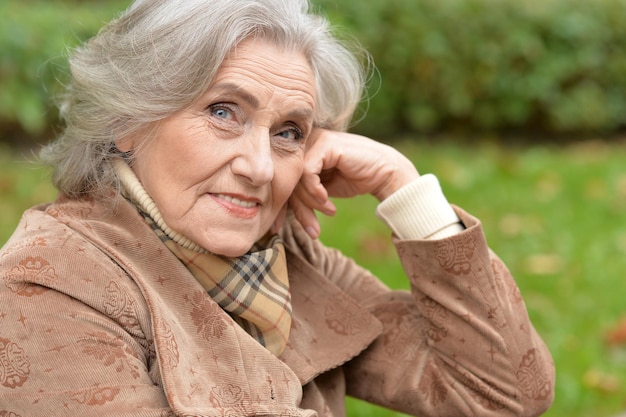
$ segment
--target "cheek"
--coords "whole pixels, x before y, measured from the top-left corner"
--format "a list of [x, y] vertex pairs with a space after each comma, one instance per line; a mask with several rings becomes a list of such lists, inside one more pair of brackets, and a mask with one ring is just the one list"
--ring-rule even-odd
[[278, 169], [275, 170], [274, 187], [275, 198], [280, 200], [280, 206], [287, 200], [294, 190], [300, 180], [303, 170], [304, 163], [302, 157], [295, 157], [284, 164], [276, 165]]
[[[189, 189], [191, 184], [201, 179], [199, 176], [202, 159], [199, 152], [192, 153], [184, 141], [168, 140], [161, 137], [148, 146], [143, 154], [138, 155], [135, 166], [135, 171], [146, 191], [157, 203], [160, 209], [171, 212], [178, 204], [183, 205], [183, 198], [187, 194], [181, 194], [183, 190]], [[172, 198], [177, 204], [172, 204]], [[185, 161], [184, 165], [178, 161]]]
[[217, 138], [226, 140], [235, 138], [240, 136], [244, 134], [244, 127], [236, 122], [216, 119], [206, 118], [204, 126], [205, 131], [207, 135], [213, 135]]
[[181, 125], [177, 128], [171, 128], [163, 132], [164, 145], [159, 153], [159, 161], [154, 161], [160, 169], [160, 177], [165, 177], [172, 183], [177, 183], [186, 187], [205, 178], [221, 160], [214, 155], [225, 155], [228, 149], [219, 149], [209, 132], [203, 120], [199, 119]]

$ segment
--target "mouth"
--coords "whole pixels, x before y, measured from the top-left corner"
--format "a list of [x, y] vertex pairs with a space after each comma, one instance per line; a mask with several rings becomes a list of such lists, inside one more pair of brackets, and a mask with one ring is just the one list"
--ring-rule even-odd
[[224, 200], [230, 203], [243, 208], [251, 208], [256, 207], [259, 203], [255, 201], [249, 200], [242, 200], [242, 199], [223, 194], [213, 194], [214, 197]]
[[256, 217], [261, 207], [261, 203], [259, 200], [252, 198], [248, 198], [241, 196], [236, 197], [232, 195], [218, 193], [210, 194], [210, 195], [217, 204], [229, 213], [234, 216], [241, 219], [252, 219]]

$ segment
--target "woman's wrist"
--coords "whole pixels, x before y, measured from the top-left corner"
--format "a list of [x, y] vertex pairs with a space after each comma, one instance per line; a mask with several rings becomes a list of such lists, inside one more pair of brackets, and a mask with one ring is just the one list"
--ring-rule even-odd
[[427, 174], [405, 185], [383, 200], [379, 205], [376, 212], [377, 216], [387, 224], [397, 236], [403, 239], [428, 239], [441, 238], [456, 234], [464, 229], [458, 217], [443, 194], [437, 178], [431, 174]]

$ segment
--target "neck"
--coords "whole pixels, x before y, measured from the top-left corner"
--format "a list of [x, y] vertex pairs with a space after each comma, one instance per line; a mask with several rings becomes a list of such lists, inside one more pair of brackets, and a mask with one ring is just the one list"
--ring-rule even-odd
[[185, 248], [200, 253], [208, 252], [185, 236], [173, 230], [166, 224], [155, 203], [147, 193], [131, 168], [122, 158], [115, 158], [110, 161], [119, 179], [126, 196], [152, 219], [162, 231], [176, 243]]

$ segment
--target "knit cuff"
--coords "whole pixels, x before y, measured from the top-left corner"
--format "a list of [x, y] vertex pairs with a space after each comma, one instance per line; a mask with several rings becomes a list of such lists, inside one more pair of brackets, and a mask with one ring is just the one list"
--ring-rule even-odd
[[438, 180], [433, 174], [426, 174], [401, 188], [378, 205], [376, 215], [389, 226], [394, 233], [401, 239], [437, 239], [447, 237], [458, 233], [464, 229], [459, 218], [451, 207], [443, 193]]

